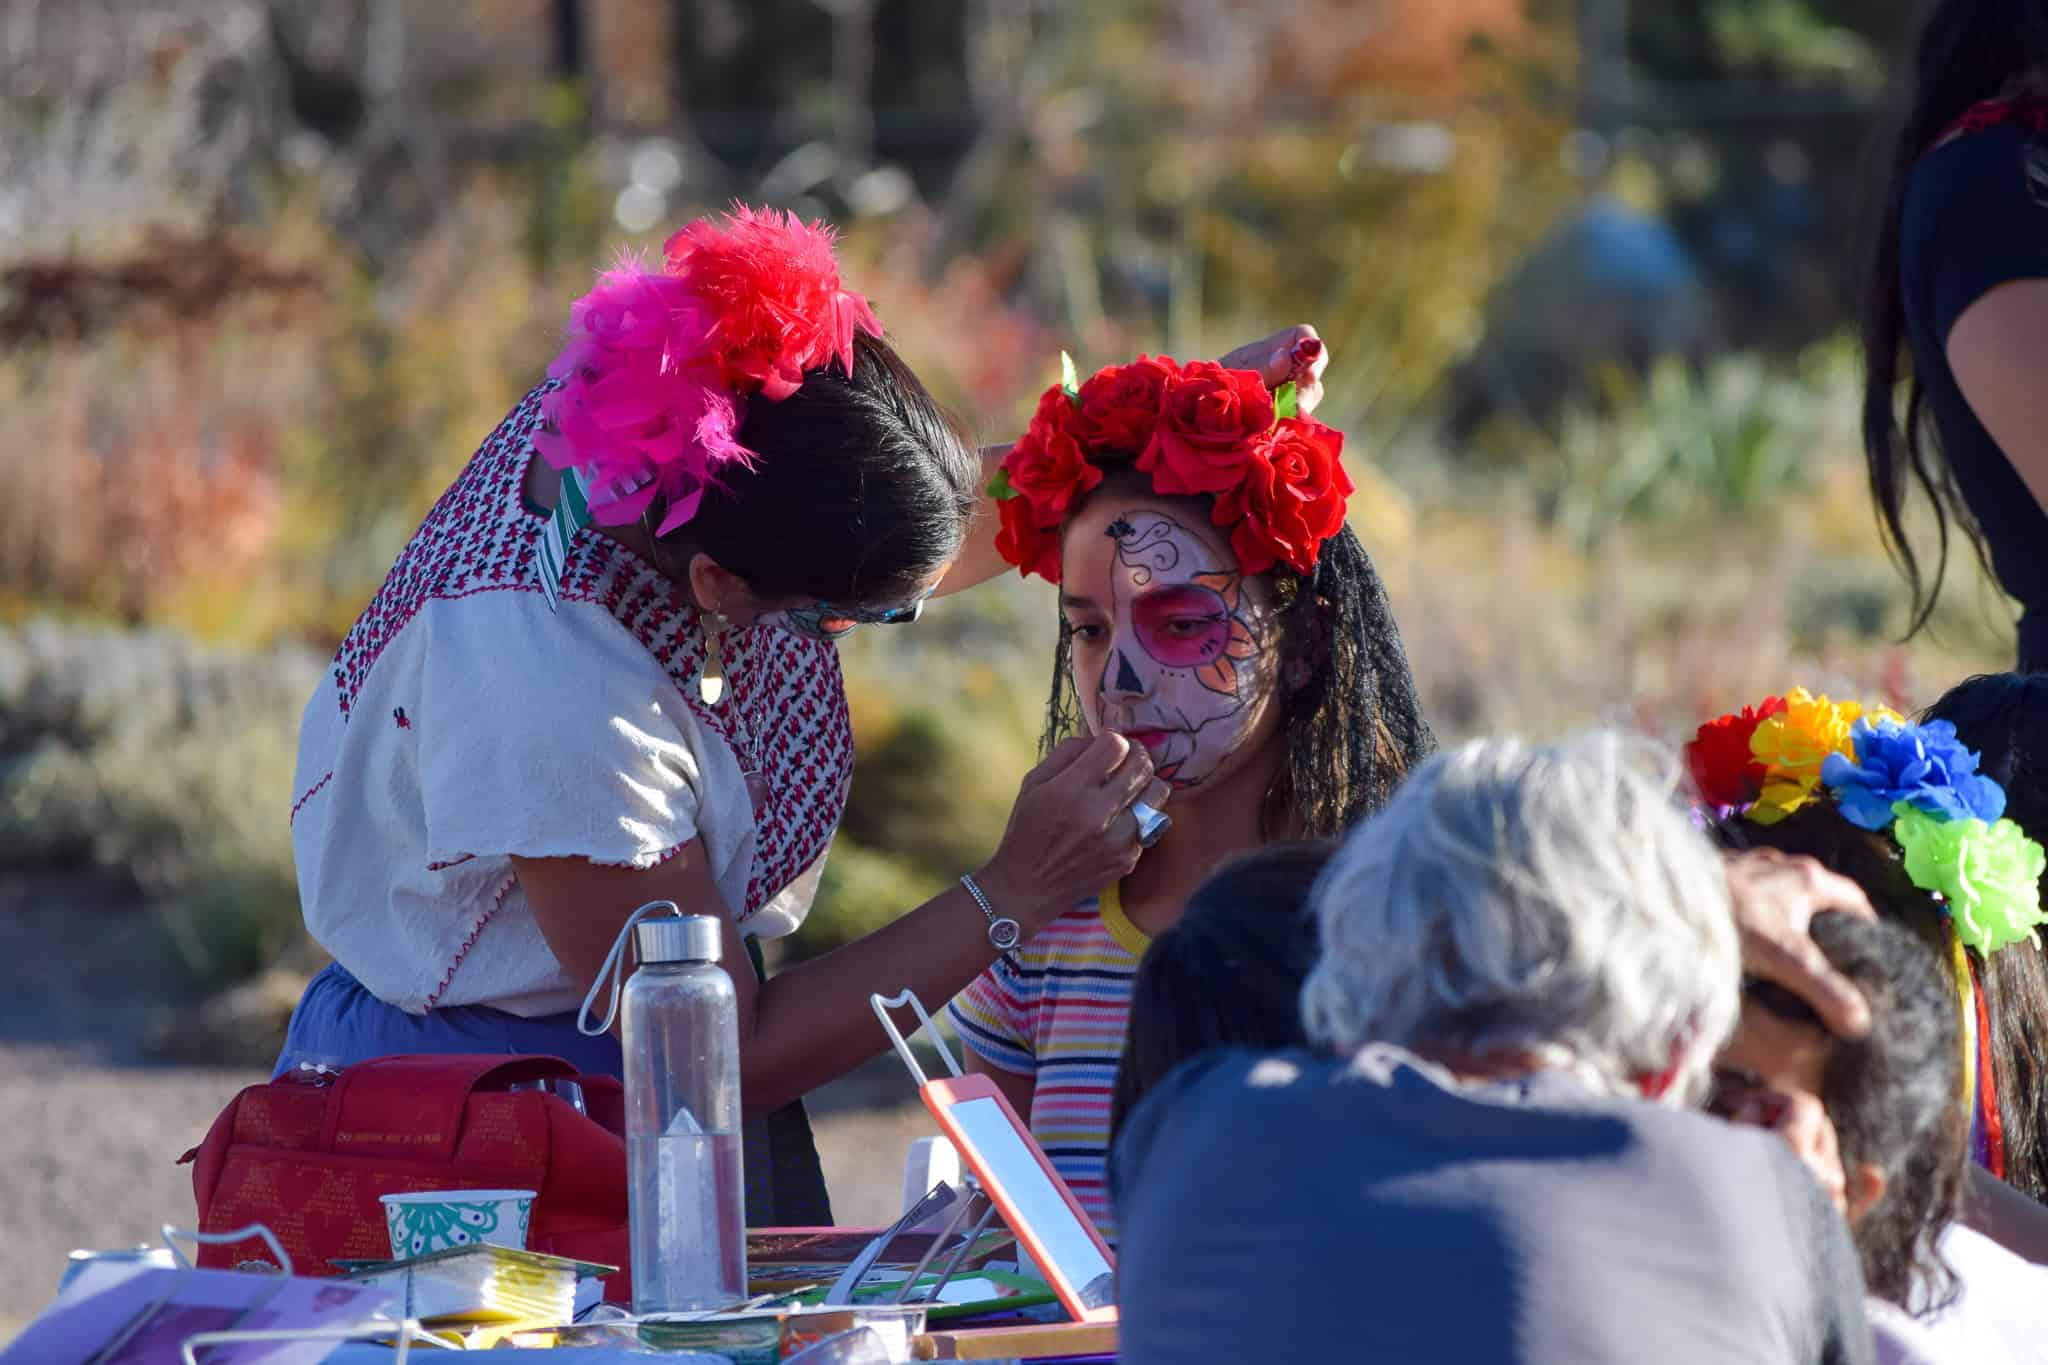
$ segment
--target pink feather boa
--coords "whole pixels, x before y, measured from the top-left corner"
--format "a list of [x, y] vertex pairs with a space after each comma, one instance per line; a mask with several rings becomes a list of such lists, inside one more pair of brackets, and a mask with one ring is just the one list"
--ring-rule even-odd
[[610, 526], [639, 519], [659, 495], [667, 508], [656, 534], [667, 534], [691, 519], [721, 470], [735, 463], [750, 469], [757, 456], [737, 440], [742, 400], [755, 394], [777, 402], [795, 392], [807, 371], [837, 362], [851, 375], [855, 330], [882, 335], [866, 299], [841, 287], [832, 231], [787, 214], [736, 205], [723, 225], [699, 219], [668, 239], [660, 272], [630, 258], [601, 276], [598, 286], [572, 306], [569, 342], [548, 371], [563, 382], [543, 402], [552, 429], [534, 437], [535, 450], [558, 471], [575, 467], [584, 478], [593, 521]]

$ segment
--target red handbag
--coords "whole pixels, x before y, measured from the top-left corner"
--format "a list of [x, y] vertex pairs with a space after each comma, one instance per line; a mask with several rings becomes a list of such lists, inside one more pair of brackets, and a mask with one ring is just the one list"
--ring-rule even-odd
[[[548, 1056], [408, 1055], [375, 1059], [347, 1068], [329, 1085], [287, 1080], [247, 1087], [218, 1116], [203, 1142], [180, 1159], [191, 1164], [201, 1232], [213, 1233], [261, 1222], [279, 1238], [299, 1275], [331, 1275], [336, 1259], [385, 1259], [391, 1252], [381, 1195], [446, 1189], [514, 1188], [535, 1190], [527, 1243], [530, 1250], [621, 1267], [606, 1283], [606, 1298], [630, 1304], [627, 1185], [622, 1086], [612, 1077], [578, 1075], [567, 1062]], [[200, 1247], [199, 1264], [218, 1269], [271, 1258], [260, 1241]], [[508, 1091], [515, 1082], [573, 1078], [583, 1089], [589, 1118], [559, 1096], [540, 1090]]]

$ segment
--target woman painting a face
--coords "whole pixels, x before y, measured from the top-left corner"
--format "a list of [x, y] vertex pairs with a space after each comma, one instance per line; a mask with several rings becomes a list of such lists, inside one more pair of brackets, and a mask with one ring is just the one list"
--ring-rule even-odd
[[[866, 301], [842, 282], [830, 232], [785, 214], [741, 208], [676, 232], [657, 262], [624, 262], [575, 305], [557, 363], [480, 448], [416, 533], [346, 639], [303, 716], [291, 826], [307, 928], [335, 959], [301, 998], [278, 1070], [397, 1054], [532, 1053], [560, 1056], [588, 1073], [620, 1073], [617, 1039], [579, 1033], [575, 1014], [634, 907], [662, 899], [717, 918], [737, 1000], [748, 1217], [754, 1224], [829, 1224], [830, 1211], [800, 1098], [887, 1046], [866, 1002], [875, 991], [947, 999], [1013, 946], [1138, 861], [1138, 802], [1170, 799], [1145, 750], [1109, 734], [1063, 746], [1023, 782], [1002, 843], [955, 885], [863, 939], [769, 977], [755, 945], [800, 925], [845, 806], [855, 749], [834, 640], [856, 627], [914, 621], [927, 597], [983, 582], [1001, 569], [985, 486], [998, 452], [977, 455], [888, 343]], [[1295, 332], [1256, 347], [1284, 374]]]
[[1063, 615], [1046, 748], [1078, 735], [1117, 736], [1149, 755], [1155, 777], [1166, 785], [1171, 824], [1127, 875], [1107, 882], [1014, 954], [1000, 959], [953, 1002], [952, 1015], [976, 1069], [995, 1078], [1096, 1222], [1115, 1236], [1103, 1178], [1111, 1102], [1135, 972], [1152, 937], [1176, 923], [1190, 894], [1220, 862], [1268, 843], [1334, 834], [1378, 807], [1432, 744], [1379, 579], [1343, 516], [1351, 485], [1340, 464], [1342, 436], [1266, 392], [1257, 375], [1208, 363], [1144, 358], [1048, 393], [994, 485], [1004, 525], [997, 545], [1014, 565], [1059, 582]]

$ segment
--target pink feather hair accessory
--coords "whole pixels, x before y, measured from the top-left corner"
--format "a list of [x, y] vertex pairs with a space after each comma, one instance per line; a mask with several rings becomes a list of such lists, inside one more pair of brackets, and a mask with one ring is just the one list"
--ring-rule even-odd
[[722, 468], [736, 463], [750, 469], [757, 456], [737, 440], [742, 401], [756, 394], [776, 402], [797, 391], [806, 372], [836, 362], [851, 375], [856, 330], [880, 337], [881, 328], [864, 297], [842, 288], [831, 229], [788, 214], [736, 205], [722, 224], [701, 218], [669, 238], [659, 272], [630, 257], [601, 276], [597, 287], [571, 307], [570, 340], [548, 371], [563, 383], [545, 397], [543, 409], [552, 429], [535, 436], [534, 448], [553, 468], [580, 472], [594, 522], [614, 526], [637, 520], [660, 495], [667, 509], [656, 534], [667, 534], [691, 519]]

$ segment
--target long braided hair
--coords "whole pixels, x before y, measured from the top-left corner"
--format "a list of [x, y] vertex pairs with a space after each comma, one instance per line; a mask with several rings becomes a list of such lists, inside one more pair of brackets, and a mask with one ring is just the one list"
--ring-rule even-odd
[[[1279, 671], [1287, 762], [1262, 814], [1268, 839], [1332, 837], [1383, 806], [1405, 775], [1435, 749], [1434, 737], [1423, 715], [1412, 674], [1382, 581], [1360, 541], [1348, 526], [1323, 544], [1313, 574], [1303, 575], [1283, 564], [1273, 570], [1282, 646]], [[1086, 726], [1072, 677], [1072, 629], [1061, 612], [1042, 755]], [[1205, 523], [1214, 499], [1203, 495], [1185, 500], [1201, 504]]]

